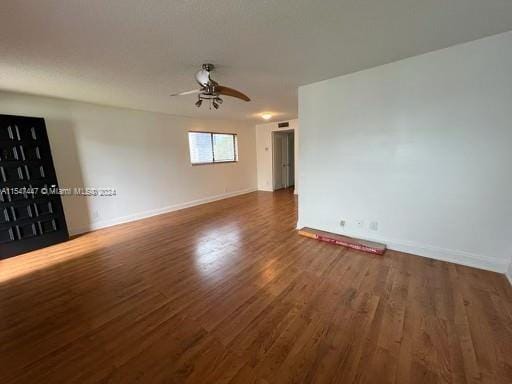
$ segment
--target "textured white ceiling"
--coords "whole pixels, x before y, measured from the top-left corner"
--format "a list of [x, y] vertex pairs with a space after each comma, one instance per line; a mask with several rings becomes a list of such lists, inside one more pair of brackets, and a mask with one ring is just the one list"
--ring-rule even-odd
[[[276, 119], [285, 119], [297, 116], [297, 86], [356, 71], [512, 29], [512, 0], [206, 0], [2, 0], [0, 7], [0, 89], [24, 92], [181, 115], [242, 119], [257, 119], [256, 114], [268, 110], [276, 113]], [[247, 103], [226, 97], [220, 111], [194, 107], [195, 96], [169, 98], [168, 94], [194, 88], [193, 74], [203, 62], [212, 62], [219, 66], [215, 79], [225, 85], [235, 87], [248, 94], [254, 101]]]

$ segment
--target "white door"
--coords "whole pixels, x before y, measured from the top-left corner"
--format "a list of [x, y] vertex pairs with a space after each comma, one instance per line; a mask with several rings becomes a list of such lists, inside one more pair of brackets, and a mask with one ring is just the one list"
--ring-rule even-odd
[[275, 132], [273, 135], [273, 189], [275, 190], [289, 187], [294, 185], [294, 136], [293, 132]]
[[289, 135], [287, 134], [282, 135], [282, 139], [281, 144], [282, 148], [281, 165], [282, 171], [281, 175], [282, 179], [281, 185], [282, 183], [283, 188], [288, 188], [290, 185], [290, 179], [289, 158], [290, 150], [289, 139]]
[[283, 135], [278, 133], [274, 133], [273, 136], [273, 189], [275, 190], [279, 189], [284, 188], [283, 179], [283, 140]]
[[292, 132], [287, 134], [288, 140], [288, 162], [287, 160], [288, 167], [287, 165], [288, 173], [288, 186], [292, 186], [295, 185], [295, 158], [294, 151], [295, 153], [294, 133]]

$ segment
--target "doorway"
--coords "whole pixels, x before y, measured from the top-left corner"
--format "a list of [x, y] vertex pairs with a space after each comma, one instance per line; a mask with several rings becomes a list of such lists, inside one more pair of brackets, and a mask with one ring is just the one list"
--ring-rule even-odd
[[293, 129], [288, 131], [280, 131], [272, 133], [273, 166], [273, 190], [277, 190], [294, 186], [295, 182], [294, 151], [294, 133]]

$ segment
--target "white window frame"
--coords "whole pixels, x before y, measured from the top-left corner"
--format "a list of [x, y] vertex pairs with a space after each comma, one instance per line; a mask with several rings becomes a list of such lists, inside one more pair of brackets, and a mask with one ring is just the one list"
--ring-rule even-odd
[[[236, 133], [224, 132], [199, 131], [198, 131], [188, 131], [189, 149], [189, 153], [191, 165], [203, 165], [233, 163], [238, 163], [238, 139]], [[193, 162], [190, 151], [190, 133], [194, 133], [211, 134], [212, 154], [213, 161], [209, 162]], [[229, 135], [233, 137], [234, 160], [227, 160], [217, 161], [215, 160], [214, 139], [214, 135]]]

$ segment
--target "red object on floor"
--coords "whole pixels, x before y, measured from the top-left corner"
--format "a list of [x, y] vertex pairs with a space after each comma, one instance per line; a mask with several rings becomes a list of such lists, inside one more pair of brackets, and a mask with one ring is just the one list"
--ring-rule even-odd
[[306, 237], [350, 248], [369, 253], [381, 255], [385, 253], [386, 245], [374, 242], [353, 238], [320, 230], [304, 227], [298, 231], [299, 234]]

